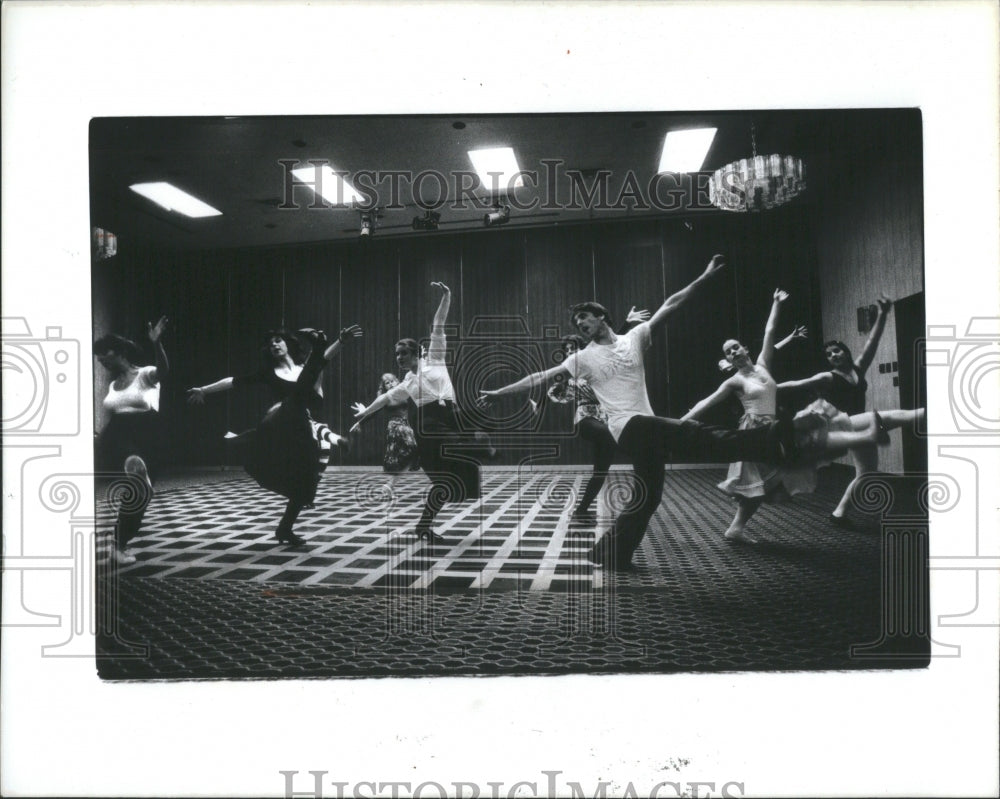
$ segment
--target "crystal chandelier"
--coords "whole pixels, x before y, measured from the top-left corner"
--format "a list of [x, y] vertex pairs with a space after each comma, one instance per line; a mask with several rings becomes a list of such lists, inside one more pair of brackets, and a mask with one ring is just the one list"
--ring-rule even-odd
[[770, 209], [791, 200], [806, 188], [804, 166], [801, 160], [795, 156], [774, 154], [763, 156], [757, 155], [755, 129], [751, 123], [753, 157], [732, 162], [715, 171], [709, 180], [709, 197], [712, 204], [723, 210], [740, 212]]

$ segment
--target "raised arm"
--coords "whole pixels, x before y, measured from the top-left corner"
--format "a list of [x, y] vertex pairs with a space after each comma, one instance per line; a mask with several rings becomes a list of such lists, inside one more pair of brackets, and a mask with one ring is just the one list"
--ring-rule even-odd
[[774, 341], [778, 318], [780, 314], [780, 306], [790, 296], [779, 288], [774, 291], [772, 306], [766, 323], [762, 347], [756, 363], [762, 366], [770, 371], [771, 363], [775, 349]]
[[775, 351], [782, 349], [796, 339], [806, 339], [808, 336], [808, 332], [806, 326], [797, 326], [790, 334], [774, 345]]
[[855, 366], [859, 373], [864, 374], [872, 362], [885, 327], [888, 315], [892, 307], [892, 301], [884, 293], [877, 299], [878, 310], [876, 320], [865, 344], [861, 354], [855, 361]]
[[432, 329], [432, 335], [437, 334], [444, 334], [444, 326], [446, 322], [450, 307], [451, 297], [451, 293], [449, 288], [441, 282], [432, 282], [431, 285], [440, 288], [443, 293], [438, 307], [433, 318]]
[[717, 253], [711, 260], [703, 273], [699, 277], [684, 288], [667, 298], [658, 310], [653, 314], [648, 323], [651, 329], [654, 329], [664, 322], [669, 314], [684, 303], [691, 294], [703, 283], [707, 281], [725, 266], [725, 257]]
[[155, 355], [156, 377], [156, 382], [162, 381], [169, 374], [169, 365], [165, 351], [163, 347], [161, 337], [166, 328], [168, 320], [166, 316], [162, 316], [156, 324], [148, 323], [148, 336], [153, 345]]
[[322, 356], [328, 361], [338, 354], [343, 346], [352, 342], [363, 335], [361, 328], [357, 325], [352, 325], [341, 330], [336, 340], [326, 348]]
[[716, 391], [693, 406], [686, 414], [681, 417], [681, 421], [686, 421], [694, 419], [701, 413], [735, 393], [735, 383], [734, 378], [730, 378], [722, 383]]
[[533, 373], [509, 385], [493, 390], [480, 390], [480, 396], [476, 402], [481, 406], [486, 406], [493, 398], [529, 390], [537, 385], [544, 385], [551, 379], [560, 374], [566, 377], [570, 374], [564, 363], [560, 363], [547, 370]]
[[637, 310], [633, 305], [627, 316], [625, 321], [615, 333], [621, 335], [625, 334], [629, 329], [638, 324], [650, 320], [650, 312], [647, 310]]

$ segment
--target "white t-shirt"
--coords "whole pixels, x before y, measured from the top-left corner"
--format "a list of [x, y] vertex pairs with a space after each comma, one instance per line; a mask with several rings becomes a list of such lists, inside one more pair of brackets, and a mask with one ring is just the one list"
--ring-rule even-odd
[[617, 338], [612, 345], [600, 345], [592, 341], [588, 346], [567, 358], [562, 364], [574, 377], [586, 379], [608, 417], [608, 427], [617, 442], [627, 422], [635, 415], [654, 416], [646, 389], [644, 365], [644, 352], [651, 344], [651, 332], [648, 323], [642, 323]]
[[410, 397], [418, 407], [434, 402], [455, 401], [455, 394], [445, 361], [446, 344], [444, 335], [432, 333], [427, 358], [418, 360], [416, 372], [408, 372], [402, 381], [386, 393], [390, 406], [404, 402]]
[[159, 382], [155, 382], [156, 366], [146, 366], [140, 368], [133, 381], [121, 391], [116, 390], [113, 381], [103, 402], [104, 409], [112, 413], [138, 413], [150, 411], [158, 411], [160, 388]]

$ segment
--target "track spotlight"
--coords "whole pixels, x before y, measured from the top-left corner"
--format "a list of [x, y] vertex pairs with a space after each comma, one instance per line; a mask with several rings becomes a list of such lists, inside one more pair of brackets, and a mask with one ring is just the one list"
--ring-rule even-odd
[[418, 231], [426, 231], [438, 229], [440, 220], [440, 213], [435, 211], [427, 210], [423, 217], [415, 216], [412, 221], [412, 229]]
[[510, 216], [510, 207], [505, 205], [496, 205], [492, 211], [484, 215], [484, 225], [488, 227], [496, 225], [502, 225], [508, 223]]
[[359, 237], [364, 238], [368, 238], [374, 235], [377, 225], [377, 220], [380, 215], [378, 209], [368, 211], [361, 211]]

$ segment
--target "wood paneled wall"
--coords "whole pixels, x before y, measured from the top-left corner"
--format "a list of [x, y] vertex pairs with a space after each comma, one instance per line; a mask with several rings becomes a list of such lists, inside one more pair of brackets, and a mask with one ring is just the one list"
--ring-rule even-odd
[[[507, 229], [272, 249], [187, 254], [131, 250], [124, 242], [116, 259], [95, 266], [94, 294], [95, 320], [125, 335], [141, 337], [145, 321], [166, 312], [172, 323], [165, 342], [174, 367], [163, 394], [162, 411], [171, 430], [172, 461], [179, 465], [226, 463], [222, 434], [254, 425], [268, 405], [264, 390], [214, 395], [199, 409], [184, 402], [185, 389], [258, 368], [265, 331], [277, 327], [321, 327], [332, 334], [346, 324], [359, 323], [365, 336], [333, 363], [326, 376], [323, 418], [341, 432], [352, 424], [351, 402], [371, 402], [382, 373], [396, 370], [392, 345], [402, 336], [426, 338], [439, 295], [428, 284], [437, 279], [452, 287], [452, 374], [461, 401], [468, 410], [478, 385], [499, 385], [556, 362], [560, 335], [571, 332], [567, 311], [572, 303], [594, 299], [607, 306], [618, 324], [633, 305], [654, 311], [667, 296], [697, 277], [715, 252], [727, 254], [729, 268], [667, 321], [647, 359], [648, 387], [654, 410], [678, 417], [723, 380], [716, 367], [724, 339], [735, 336], [757, 351], [775, 286], [792, 293], [780, 330], [807, 323], [818, 337], [821, 328], [814, 215], [809, 205], [791, 205], [760, 216], [718, 215], [695, 219], [689, 228], [679, 220], [647, 220], [524, 229]], [[502, 402], [495, 411], [521, 430], [520, 444], [504, 451], [500, 463], [515, 463], [527, 456], [531, 438], [559, 443], [557, 463], [586, 463], [587, 447], [573, 438], [570, 407], [543, 404], [540, 419], [525, 415], [523, 398]], [[385, 435], [384, 420], [370, 419], [344, 463], [380, 465]], [[813, 346], [800, 345], [783, 352], [776, 368], [779, 376], [805, 375], [819, 366]], [[741, 411], [737, 404], [716, 410], [707, 420], [735, 425]]]
[[[911, 111], [904, 125], [897, 112], [893, 115], [873, 112], [864, 122], [866, 146], [823, 175], [820, 184], [826, 187], [822, 201], [823, 213], [817, 216], [817, 259], [824, 337], [843, 340], [858, 357], [868, 336], [858, 332], [857, 308], [872, 304], [882, 291], [895, 300], [923, 291], [924, 282], [922, 201], [922, 148], [919, 110]], [[902, 403], [891, 373], [879, 373], [878, 365], [912, 357], [912, 353], [898, 353], [894, 315], [890, 315], [873, 363], [866, 376], [869, 384], [867, 409], [911, 407]], [[889, 472], [903, 470], [901, 438], [894, 433], [891, 446], [882, 452], [881, 467]]]

